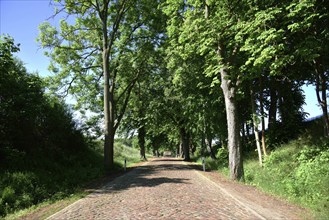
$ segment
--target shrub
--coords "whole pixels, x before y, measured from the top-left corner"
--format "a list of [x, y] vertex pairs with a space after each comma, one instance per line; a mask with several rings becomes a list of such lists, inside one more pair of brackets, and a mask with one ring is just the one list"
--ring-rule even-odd
[[322, 206], [328, 205], [329, 199], [329, 194], [328, 190], [329, 184], [329, 150], [325, 151], [319, 151], [319, 149], [311, 149], [307, 148], [307, 149], [302, 150], [298, 158], [297, 158], [300, 164], [296, 170], [295, 183], [298, 187], [299, 195], [303, 195], [301, 201], [305, 204], [313, 204], [315, 200], [317, 203], [321, 203]]
[[287, 198], [302, 205], [310, 208], [316, 212], [319, 218], [329, 215], [329, 193], [328, 189], [329, 185], [329, 149], [325, 143], [316, 146], [312, 145], [303, 145], [305, 144], [303, 140], [298, 140], [282, 146], [274, 151], [267, 157], [265, 159], [263, 168], [259, 166], [256, 159], [246, 161], [245, 166], [245, 179], [247, 183], [257, 186], [268, 192]]

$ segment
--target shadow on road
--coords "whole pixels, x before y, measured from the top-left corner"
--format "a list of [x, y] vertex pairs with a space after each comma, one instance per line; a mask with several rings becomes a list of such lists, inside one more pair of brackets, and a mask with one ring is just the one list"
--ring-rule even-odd
[[191, 170], [196, 169], [200, 170], [199, 166], [183, 163], [183, 161], [176, 158], [158, 158], [152, 161], [151, 161], [145, 166], [138, 167], [122, 176], [121, 176], [110, 182], [100, 189], [93, 192], [99, 194], [114, 193], [134, 187], [154, 187], [158, 186], [162, 184], [190, 184], [189, 179], [183, 178], [172, 178], [164, 176], [156, 176], [157, 173], [164, 171], [172, 171]]

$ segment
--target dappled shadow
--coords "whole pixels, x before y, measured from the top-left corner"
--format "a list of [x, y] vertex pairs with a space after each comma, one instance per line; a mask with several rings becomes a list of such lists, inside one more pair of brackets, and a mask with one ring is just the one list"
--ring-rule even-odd
[[183, 161], [183, 159], [174, 157], [158, 157], [160, 158], [156, 158], [151, 162], [155, 162], [170, 161]]
[[94, 192], [94, 193], [99, 194], [116, 193], [125, 190], [129, 188], [138, 187], [155, 187], [164, 184], [189, 184], [188, 181], [190, 179], [178, 178], [158, 177], [153, 178], [141, 177], [130, 177], [128, 178], [122, 178], [121, 181], [114, 181], [101, 189]]
[[181, 178], [172, 178], [165, 176], [157, 176], [158, 173], [163, 172], [161, 175], [166, 174], [162, 171], [177, 171], [188, 170], [199, 169], [199, 166], [187, 164], [176, 158], [158, 158], [152, 161], [151, 161], [145, 166], [141, 166], [132, 170], [124, 175], [119, 177], [103, 186], [103, 187], [95, 191], [94, 190], [94, 194], [101, 194], [114, 193], [122, 191], [130, 188], [137, 187], [154, 187], [158, 186], [162, 184], [190, 184], [189, 181], [191, 179]]

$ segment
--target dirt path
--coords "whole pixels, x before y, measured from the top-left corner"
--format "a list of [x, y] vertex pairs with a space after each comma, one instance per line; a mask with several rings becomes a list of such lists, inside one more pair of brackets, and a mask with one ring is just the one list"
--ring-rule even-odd
[[205, 173], [192, 168], [194, 167], [176, 159], [161, 158], [149, 162], [124, 175], [117, 178], [100, 189], [94, 192], [85, 198], [78, 201], [49, 217], [49, 219], [303, 219], [305, 210], [289, 205], [286, 203], [265, 195], [250, 187], [228, 181], [213, 173]]

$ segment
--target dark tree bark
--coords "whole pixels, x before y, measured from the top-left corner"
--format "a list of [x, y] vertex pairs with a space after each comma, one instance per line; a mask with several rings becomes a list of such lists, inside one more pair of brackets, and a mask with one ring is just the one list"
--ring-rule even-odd
[[[116, 19], [113, 25], [113, 29], [111, 33], [109, 33], [108, 28], [109, 1], [105, 0], [103, 1], [103, 5], [101, 8], [97, 3], [96, 9], [98, 13], [100, 19], [102, 23], [102, 63], [104, 83], [104, 89], [103, 87], [104, 95], [104, 124], [105, 122], [104, 131], [104, 162], [105, 170], [109, 171], [114, 168], [114, 139], [116, 130], [122, 118], [132, 87], [127, 90], [127, 98], [124, 106], [122, 111], [115, 124], [115, 108], [114, 95], [116, 76], [115, 70], [110, 76], [110, 70], [109, 66], [110, 62], [110, 52], [114, 43], [117, 32], [122, 18], [125, 10], [125, 1], [123, 1], [116, 15]], [[131, 85], [133, 86], [135, 82]]]
[[208, 152], [209, 152], [212, 159], [216, 159], [216, 156], [212, 147], [212, 138], [210, 137], [207, 138], [208, 148]]
[[261, 125], [262, 133], [261, 131], [262, 136], [262, 140], [261, 138], [262, 143], [262, 147], [264, 156], [267, 156], [265, 141], [265, 123], [264, 114], [263, 99], [264, 101], [263, 94], [263, 80], [261, 76], [260, 81], [260, 104], [261, 120]]
[[329, 118], [328, 113], [327, 94], [326, 96], [327, 88], [327, 82], [324, 70], [321, 70], [323, 69], [319, 67], [320, 65], [318, 62], [314, 61], [316, 73], [316, 94], [318, 102], [322, 109], [323, 114], [323, 118], [325, 126], [324, 131], [325, 136], [329, 136]]
[[271, 129], [276, 122], [277, 120], [277, 112], [278, 108], [277, 104], [278, 98], [274, 80], [273, 79], [270, 83], [269, 90], [270, 88], [270, 100], [269, 115], [268, 128]]
[[206, 145], [205, 134], [203, 134], [201, 140], [201, 155], [204, 156], [206, 151], [206, 147], [208, 147]]
[[186, 131], [185, 128], [180, 128], [180, 135], [182, 150], [184, 154], [184, 161], [188, 161], [190, 160], [189, 147], [189, 135]]
[[194, 156], [195, 152], [197, 147], [196, 146], [193, 142], [191, 142], [190, 147], [192, 156]]
[[146, 127], [142, 126], [138, 129], [138, 141], [140, 149], [140, 158], [143, 160], [148, 160], [146, 159], [145, 150], [145, 137], [146, 133], [145, 128]]
[[250, 129], [249, 124], [247, 123], [244, 125], [246, 126], [246, 130], [247, 140], [249, 143]]

